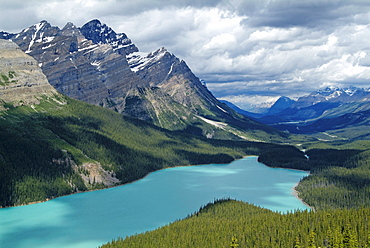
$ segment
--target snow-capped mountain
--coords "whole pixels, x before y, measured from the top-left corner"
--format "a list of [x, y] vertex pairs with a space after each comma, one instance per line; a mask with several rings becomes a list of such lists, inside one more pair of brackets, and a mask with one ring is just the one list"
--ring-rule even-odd
[[328, 102], [335, 103], [346, 103], [358, 101], [365, 101], [370, 99], [370, 89], [359, 88], [355, 87], [342, 88], [334, 87], [329, 87], [320, 89], [306, 96], [300, 97], [297, 101], [292, 107], [299, 108], [306, 107], [314, 105], [318, 103]]
[[[187, 130], [188, 132], [215, 138], [228, 137], [236, 138], [242, 136], [248, 139], [259, 139], [257, 132], [261, 132], [262, 136], [275, 137], [280, 137], [281, 133], [271, 128], [239, 115], [230, 108], [219, 102], [199, 79], [191, 71], [184, 61], [178, 58], [164, 48], [148, 54], [139, 53], [138, 49], [124, 33], [117, 33], [109, 27], [98, 20], [93, 20], [78, 28], [72, 23], [68, 23], [61, 29], [52, 25], [45, 20], [24, 30], [17, 34], [1, 33], [1, 38], [10, 39], [20, 46], [23, 51], [35, 58], [50, 82], [59, 92], [76, 99], [113, 109], [123, 114], [133, 116], [171, 130]], [[253, 132], [253, 137], [249, 135], [251, 130], [259, 130]]]
[[293, 133], [307, 133], [324, 132], [329, 130], [346, 129], [344, 128], [368, 129], [367, 127], [370, 122], [370, 89], [351, 87], [346, 88], [330, 87], [317, 90], [306, 96], [301, 97], [289, 107], [271, 115], [259, 118], [259, 121], [273, 126], [282, 130], [286, 130]]

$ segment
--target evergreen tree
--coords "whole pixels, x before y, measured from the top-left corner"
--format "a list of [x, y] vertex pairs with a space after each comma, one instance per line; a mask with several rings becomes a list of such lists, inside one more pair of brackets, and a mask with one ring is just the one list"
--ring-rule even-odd
[[316, 233], [313, 231], [311, 231], [309, 235], [309, 237], [308, 248], [316, 248], [315, 239]]
[[232, 237], [232, 238], [231, 242], [230, 247], [234, 248], [239, 247], [238, 241], [235, 235]]
[[301, 237], [297, 236], [294, 241], [293, 248], [301, 248], [301, 245], [300, 238]]

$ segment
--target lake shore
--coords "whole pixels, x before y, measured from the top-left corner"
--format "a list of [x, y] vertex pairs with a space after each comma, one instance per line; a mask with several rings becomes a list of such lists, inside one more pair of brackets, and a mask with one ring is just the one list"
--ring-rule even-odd
[[309, 208], [313, 211], [315, 211], [315, 208], [311, 206], [304, 201], [299, 197], [299, 193], [296, 189], [296, 187], [300, 184], [298, 183], [300, 182], [296, 183], [294, 187], [292, 189], [293, 193], [292, 191], [292, 195], [298, 199], [298, 200], [302, 202], [302, 204], [303, 204]]
[[[143, 179], [150, 175], [152, 173], [163, 170], [167, 169], [180, 167], [197, 166], [203, 165], [204, 164], [199, 164], [193, 165], [189, 164], [191, 165], [180, 165], [169, 167], [161, 168], [161, 169], [150, 172], [143, 177], [141, 178], [139, 178], [133, 181], [115, 185], [111, 186], [108, 186], [104, 188], [87, 190], [85, 191], [79, 191], [64, 195], [48, 198], [47, 199], [33, 202], [29, 202], [29, 203], [11, 206], [4, 206], [6, 207], [0, 206], [0, 209], [5, 208], [9, 208], [25, 206], [42, 203], [45, 202], [58, 198], [72, 195], [84, 193], [93, 192], [95, 191], [108, 189], [122, 186], [131, 184]], [[249, 155], [238, 159], [235, 159], [229, 163], [236, 161], [235, 160], [245, 159], [243, 158], [252, 157], [258, 157], [254, 155]]]
[[[23, 204], [11, 206], [0, 207], [0, 209], [5, 208], [9, 208], [25, 206], [42, 203], [55, 199], [62, 197], [69, 196], [77, 194], [85, 193], [103, 190], [113, 188], [120, 187], [126, 185], [132, 184], [147, 177], [148, 176], [152, 173], [167, 169], [182, 167], [195, 166], [200, 166], [204, 164], [198, 164], [196, 165], [179, 165], [171, 167], [168, 167], [153, 171], [147, 174], [143, 177], [130, 182], [125, 183], [107, 187], [106, 188], [96, 189], [91, 189], [91, 190], [72, 192], [74, 193], [59, 196], [50, 198], [43, 200], [32, 202], [25, 204]], [[310, 206], [300, 198], [299, 199], [298, 192], [295, 188], [298, 186], [299, 182], [292, 188], [293, 192], [292, 195], [298, 199], [306, 206], [312, 210], [314, 211], [314, 208]], [[234, 159], [232, 162], [250, 157], [254, 157], [258, 158], [258, 156], [254, 155], [249, 155], [245, 156], [241, 157], [243, 158]], [[271, 167], [267, 165], [263, 164], [266, 166], [272, 168], [286, 169], [289, 170], [304, 171], [302, 170], [295, 169], [289, 168], [275, 167]], [[303, 172], [308, 172], [309, 174], [309, 171], [305, 171]]]

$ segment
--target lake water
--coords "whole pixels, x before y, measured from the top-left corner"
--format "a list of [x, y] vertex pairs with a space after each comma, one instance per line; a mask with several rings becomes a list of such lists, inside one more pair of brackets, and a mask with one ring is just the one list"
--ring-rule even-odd
[[308, 208], [292, 195], [294, 185], [309, 173], [293, 170], [270, 168], [258, 162], [256, 157], [248, 157], [225, 165], [208, 165], [171, 168], [155, 172], [136, 182], [118, 187], [57, 198], [47, 202], [19, 207], [0, 209], [0, 247], [9, 248], [51, 248], [94, 248], [116, 238], [155, 229], [166, 224], [185, 217], [215, 199], [228, 197], [248, 202], [276, 211], [283, 211]]

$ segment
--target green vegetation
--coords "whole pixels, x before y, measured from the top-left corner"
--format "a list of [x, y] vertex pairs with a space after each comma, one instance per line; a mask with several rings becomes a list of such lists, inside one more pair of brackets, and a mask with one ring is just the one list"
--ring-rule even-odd
[[13, 71], [8, 71], [10, 72], [3, 74], [5, 73], [0, 73], [0, 86], [6, 86], [7, 84], [17, 82], [16, 80], [12, 80], [16, 75], [17, 74]]
[[231, 247], [262, 248], [260, 247], [279, 248], [298, 247], [302, 248], [323, 247], [329, 248], [338, 247], [346, 248], [363, 247], [369, 247], [369, 224], [370, 208], [334, 210], [313, 212], [314, 211], [300, 211], [284, 214], [274, 212], [245, 203], [232, 200], [221, 200], [203, 207], [200, 211], [185, 219], [165, 226], [156, 230], [113, 241], [101, 247], [104, 248], [123, 248], [164, 247], [168, 248], [203, 247], [222, 248]]
[[90, 189], [106, 187], [104, 184], [83, 180], [81, 176], [90, 173], [83, 168], [83, 163], [94, 163], [102, 167], [105, 171], [110, 172], [123, 183], [128, 183], [143, 177], [153, 171], [173, 166], [213, 163], [227, 163], [237, 158], [248, 155], [258, 155], [264, 150], [282, 146], [264, 143], [211, 140], [182, 133], [167, 131], [134, 118], [125, 117], [114, 111], [81, 102], [58, 95], [53, 98], [44, 98], [39, 105], [14, 107], [10, 104], [6, 104], [6, 111], [0, 112], [0, 206], [11, 206], [44, 200], [71, 193]]
[[[311, 206], [317, 209], [340, 208], [354, 208], [370, 206], [370, 152], [369, 150], [361, 152], [355, 150], [349, 151], [351, 150], [331, 150], [333, 156], [330, 156], [330, 152], [320, 151], [319, 155], [326, 156], [327, 160], [333, 159], [332, 165], [331, 166], [328, 160], [328, 166], [323, 166], [314, 170], [312, 175], [302, 180], [297, 188], [300, 197]], [[318, 151], [313, 149], [312, 154], [313, 160], [317, 155]], [[346, 158], [339, 156], [346, 153], [350, 156]], [[338, 157], [336, 162], [334, 157]], [[353, 153], [352, 156], [348, 154]]]
[[[301, 199], [317, 210], [321, 209], [340, 208], [356, 208], [370, 206], [370, 150], [352, 149], [312, 149], [307, 151], [306, 154], [294, 148], [284, 147], [284, 149], [280, 148], [275, 148], [263, 152], [259, 157], [259, 161], [273, 167], [291, 168], [296, 169], [309, 170], [312, 174], [301, 181], [296, 189]], [[363, 146], [356, 146], [359, 148]]]

